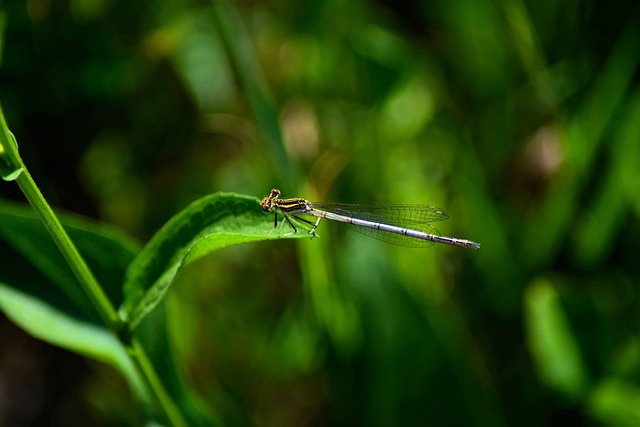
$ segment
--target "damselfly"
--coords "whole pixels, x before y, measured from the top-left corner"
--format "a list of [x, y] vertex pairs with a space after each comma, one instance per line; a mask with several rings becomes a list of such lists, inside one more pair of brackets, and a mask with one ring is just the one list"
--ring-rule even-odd
[[[473, 250], [478, 250], [481, 244], [468, 240], [441, 236], [439, 231], [431, 224], [449, 218], [441, 209], [431, 205], [363, 205], [332, 203], [322, 203], [310, 202], [301, 198], [280, 199], [280, 190], [272, 189], [269, 195], [262, 200], [262, 209], [266, 214], [275, 211], [274, 227], [277, 226], [278, 217], [277, 212], [281, 212], [285, 220], [293, 228], [293, 233], [297, 233], [297, 228], [291, 220], [293, 218], [311, 226], [310, 235], [315, 236], [315, 231], [321, 219], [325, 218], [346, 223], [356, 231], [377, 239], [402, 246], [415, 247], [426, 247], [431, 246], [435, 243], [441, 243]], [[299, 215], [311, 216], [318, 219], [314, 222], [303, 218]], [[419, 229], [425, 227], [428, 231]]]

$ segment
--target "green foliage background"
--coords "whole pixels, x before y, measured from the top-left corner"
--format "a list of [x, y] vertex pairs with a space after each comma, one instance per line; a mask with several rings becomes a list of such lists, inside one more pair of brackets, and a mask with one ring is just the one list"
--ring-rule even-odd
[[[319, 200], [370, 203], [430, 203], [442, 207], [452, 219], [437, 226], [442, 234], [481, 242], [478, 253], [440, 246], [423, 251], [386, 245], [324, 221], [318, 231], [322, 238], [251, 243], [217, 251], [183, 268], [158, 311], [166, 315], [166, 337], [179, 373], [187, 404], [196, 406], [221, 425], [293, 426], [342, 425], [640, 425], [639, 253], [640, 229], [640, 93], [638, 83], [640, 10], [634, 2], [410, 1], [218, 1], [32, 0], [2, 3], [4, 35], [0, 73], [0, 101], [23, 158], [53, 206], [114, 224], [136, 239], [109, 230], [122, 245], [117, 263], [128, 263], [159, 228], [192, 201], [221, 190], [262, 197], [274, 186], [286, 196]], [[135, 425], [145, 417], [134, 392], [111, 365], [85, 359], [29, 338], [3, 317], [0, 334], [0, 425]], [[56, 274], [44, 276], [3, 244], [0, 280], [31, 285], [56, 281]], [[2, 200], [23, 200], [15, 184], [0, 184]], [[114, 277], [108, 296], [119, 305], [123, 291]], [[108, 347], [109, 338], [83, 330], [90, 337]], [[100, 242], [106, 264], [116, 263]], [[273, 217], [264, 216], [265, 231], [273, 225]]]

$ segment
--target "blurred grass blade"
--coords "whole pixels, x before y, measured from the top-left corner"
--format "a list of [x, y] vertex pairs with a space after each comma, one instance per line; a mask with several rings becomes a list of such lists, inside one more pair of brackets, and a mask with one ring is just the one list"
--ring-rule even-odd
[[553, 286], [547, 280], [539, 279], [530, 286], [525, 295], [526, 322], [528, 341], [534, 362], [537, 366], [541, 380], [549, 386], [570, 398], [576, 399], [582, 395], [587, 384], [587, 376], [578, 345], [560, 304], [558, 296]]
[[606, 426], [633, 427], [640, 425], [640, 390], [636, 384], [612, 377], [604, 380], [595, 388], [589, 399], [588, 408], [591, 416]]
[[624, 113], [624, 119], [618, 128], [615, 137], [607, 147], [610, 152], [610, 164], [600, 180], [601, 184], [591, 206], [583, 213], [576, 232], [576, 244], [572, 246], [575, 258], [579, 261], [581, 265], [588, 266], [601, 262], [611, 249], [617, 232], [629, 207], [635, 205], [640, 187], [640, 172], [638, 168], [638, 161], [640, 157], [640, 91], [635, 96], [631, 98]]
[[[273, 215], [265, 216], [256, 198], [226, 193], [216, 193], [196, 201], [172, 218], [149, 242], [128, 269], [125, 281], [125, 300], [121, 310], [121, 315], [130, 322], [130, 329], [135, 329], [139, 323], [162, 299], [181, 268], [217, 249], [248, 242], [282, 238], [282, 233], [270, 233], [273, 225]], [[295, 238], [307, 237], [305, 232], [286, 237]]]
[[274, 172], [280, 176], [280, 180], [297, 182], [297, 171], [285, 149], [277, 111], [273, 104], [256, 58], [256, 53], [250, 41], [249, 35], [242, 22], [241, 18], [228, 0], [213, 0], [212, 5], [215, 18], [230, 61], [238, 78], [239, 83], [250, 105], [259, 128], [263, 131], [266, 144], [273, 159]]
[[169, 338], [167, 323], [167, 304], [163, 302], [144, 319], [136, 331], [133, 346], [142, 358], [146, 358], [145, 362], [149, 364], [157, 381], [163, 389], [170, 397], [170, 402], [174, 402], [189, 426], [213, 426], [220, 425], [217, 416], [215, 406], [202, 404], [199, 397], [185, 383], [184, 377], [178, 368], [174, 354], [175, 343]]
[[594, 82], [590, 93], [586, 94], [582, 104], [565, 128], [567, 142], [566, 159], [562, 174], [547, 197], [538, 215], [527, 223], [522, 250], [523, 257], [533, 269], [546, 263], [555, 256], [560, 246], [561, 240], [566, 238], [568, 227], [580, 203], [577, 201], [587, 177], [597, 157], [599, 148], [604, 140], [602, 136], [622, 103], [626, 100], [626, 96], [640, 63], [640, 51], [637, 47], [637, 41], [640, 36], [639, 18], [635, 16], [630, 21], [617, 42], [600, 74]]

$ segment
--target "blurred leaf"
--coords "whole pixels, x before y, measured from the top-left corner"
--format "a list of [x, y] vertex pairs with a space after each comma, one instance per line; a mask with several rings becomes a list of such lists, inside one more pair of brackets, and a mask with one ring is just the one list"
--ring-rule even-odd
[[617, 378], [607, 378], [600, 383], [594, 390], [590, 397], [588, 405], [591, 415], [604, 425], [619, 427], [634, 427], [640, 425], [640, 390], [636, 385]]
[[434, 90], [425, 79], [418, 76], [412, 76], [398, 86], [382, 106], [381, 119], [379, 126], [384, 139], [396, 141], [404, 141], [414, 137], [426, 127], [435, 113], [437, 98]]
[[[104, 327], [48, 233], [29, 206], [0, 201], [0, 309], [15, 323], [29, 333], [42, 340], [88, 357], [108, 363], [121, 370], [138, 395], [142, 397], [142, 389], [122, 346], [109, 330]], [[121, 285], [126, 267], [134, 257], [137, 247], [131, 240], [113, 229], [63, 214], [59, 216], [63, 225], [92, 269], [107, 291], [112, 300], [121, 300]]]
[[214, 409], [201, 402], [198, 397], [185, 386], [184, 381], [176, 365], [172, 343], [169, 340], [167, 329], [167, 317], [165, 303], [161, 304], [142, 321], [139, 328], [135, 331], [135, 336], [142, 344], [145, 352], [153, 366], [155, 372], [165, 388], [179, 408], [181, 413], [186, 417], [189, 425], [194, 426], [212, 426], [220, 424], [213, 413]]
[[611, 144], [607, 147], [611, 153], [611, 161], [607, 171], [602, 174], [602, 184], [591, 207], [584, 212], [578, 225], [576, 240], [577, 244], [573, 245], [576, 258], [584, 265], [592, 265], [601, 260], [611, 248], [618, 228], [622, 221], [627, 208], [637, 199], [637, 187], [640, 177], [638, 170], [638, 162], [640, 158], [640, 100], [640, 93], [630, 100], [626, 109], [624, 119], [618, 128], [618, 132]]
[[[32, 266], [36, 268], [53, 283], [81, 310], [90, 318], [97, 320], [98, 316], [57, 247], [33, 210], [28, 205], [0, 201], [0, 237], [16, 251], [26, 258]], [[99, 224], [63, 213], [59, 217], [65, 229], [78, 248], [114, 306], [122, 302], [122, 286], [125, 270], [139, 249], [138, 244], [118, 230], [105, 224]], [[4, 268], [13, 267], [5, 261], [0, 260], [0, 265]]]
[[561, 240], [565, 238], [569, 224], [578, 206], [577, 200], [594, 163], [597, 159], [598, 150], [603, 140], [602, 136], [614, 115], [626, 99], [626, 94], [640, 62], [640, 51], [636, 48], [640, 29], [637, 17], [633, 17], [627, 25], [603, 67], [576, 113], [566, 125], [566, 159], [562, 173], [546, 198], [538, 215], [526, 223], [522, 253], [530, 266], [535, 267], [544, 264], [554, 257], [560, 245]]
[[[503, 23], [502, 12], [497, 9], [492, 2], [485, 0], [465, 0], [454, 3], [441, 1], [430, 3], [428, 7], [439, 7], [443, 24], [447, 30], [442, 32], [442, 36], [449, 38], [446, 44], [448, 58], [456, 68], [454, 75], [464, 80], [461, 84], [466, 84], [470, 90], [476, 90], [490, 91], [501, 90], [508, 75], [504, 75], [511, 70], [509, 63], [510, 59], [508, 45], [509, 39], [495, 29]], [[480, 21], [484, 25], [477, 25]]]
[[[71, 310], [62, 310], [38, 295], [28, 292], [22, 292], [18, 289], [0, 281], [0, 309], [13, 322], [34, 337], [42, 340], [51, 344], [108, 364], [117, 368], [128, 380], [130, 385], [139, 397], [145, 396], [143, 387], [123, 347], [116, 337], [103, 326], [75, 316]], [[30, 275], [23, 270], [24, 277], [31, 279]], [[55, 300], [50, 295], [49, 300]]]
[[272, 158], [275, 172], [282, 179], [297, 181], [297, 170], [286, 152], [279, 123], [277, 110], [273, 103], [256, 57], [256, 53], [241, 18], [229, 0], [212, 1], [212, 6], [219, 31], [230, 61], [252, 111], [259, 128], [263, 131], [264, 141]]
[[[319, 323], [324, 327], [332, 342], [334, 351], [342, 357], [355, 353], [362, 341], [359, 315], [350, 294], [340, 287], [331, 274], [332, 269], [331, 260], [334, 249], [327, 238], [314, 245], [299, 245], [298, 250], [303, 277], [303, 284], [307, 292], [308, 301], [313, 308], [313, 313]], [[309, 343], [318, 339], [313, 337], [307, 332], [311, 329], [298, 325], [288, 332], [290, 342], [296, 340], [294, 335], [305, 336], [305, 341]], [[312, 353], [306, 356], [308, 361], [315, 361]]]
[[272, 215], [266, 216], [262, 211], [258, 200], [252, 197], [223, 193], [217, 193], [198, 200], [173, 217], [148, 243], [128, 269], [125, 286], [125, 301], [121, 310], [128, 319], [132, 330], [160, 302], [181, 269], [192, 262], [218, 249], [242, 243], [282, 238], [307, 238], [306, 232], [285, 236], [288, 230], [272, 232]]
[[632, 377], [636, 375], [640, 372], [640, 339], [634, 336], [618, 348], [615, 355], [612, 360], [610, 368], [611, 372], [620, 377]]
[[528, 341], [532, 355], [542, 381], [563, 394], [570, 398], [578, 398], [584, 393], [587, 382], [587, 375], [578, 345], [560, 304], [559, 298], [552, 284], [543, 279], [539, 279], [530, 286], [525, 295], [526, 321]]
[[326, 356], [321, 334], [316, 324], [304, 313], [300, 314], [291, 309], [282, 316], [271, 337], [266, 360], [271, 370], [281, 377], [293, 378], [297, 376], [310, 374], [318, 370], [322, 365]]
[[4, 50], [5, 40], [5, 36], [4, 38], [6, 28], [7, 20], [7, 15], [4, 10], [0, 10], [0, 64], [2, 63]]
[[172, 62], [201, 111], [218, 111], [226, 109], [228, 103], [236, 95], [231, 68], [220, 38], [211, 24], [211, 15], [207, 5], [203, 5], [203, 9], [184, 10], [170, 26], [161, 28], [147, 42], [147, 49], [160, 50], [165, 44], [174, 47], [170, 52]]

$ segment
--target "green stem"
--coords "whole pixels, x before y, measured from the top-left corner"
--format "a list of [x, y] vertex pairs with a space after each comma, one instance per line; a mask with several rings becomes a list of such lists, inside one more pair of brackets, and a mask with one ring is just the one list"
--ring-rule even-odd
[[21, 159], [12, 136], [9, 131], [0, 107], [0, 125], [2, 132], [0, 143], [3, 153], [0, 154], [4, 157], [5, 163], [13, 168], [22, 171], [15, 180], [30, 204], [36, 212], [86, 293], [106, 326], [111, 330], [117, 333], [119, 329], [119, 319], [116, 311], [91, 271], [48, 204]]
[[[9, 131], [2, 110], [0, 106], [0, 171], [4, 180], [15, 180], [31, 205], [36, 212], [86, 293], [106, 326], [122, 342], [124, 326], [118, 315], [116, 310], [77, 249], [62, 226], [60, 222], [40, 191], [19, 155], [17, 145], [13, 136]], [[127, 353], [140, 378], [143, 379], [150, 392], [156, 399], [168, 420], [175, 426], [187, 426], [178, 407], [172, 400], [156, 373], [143, 348], [137, 341], [133, 340], [133, 345]]]
[[164, 386], [162, 381], [158, 376], [152, 363], [149, 359], [143, 347], [136, 338], [132, 338], [130, 356], [136, 367], [142, 373], [147, 386], [151, 389], [158, 402], [163, 409], [165, 415], [174, 427], [185, 427], [188, 425], [183, 417], [179, 408], [170, 395]]

